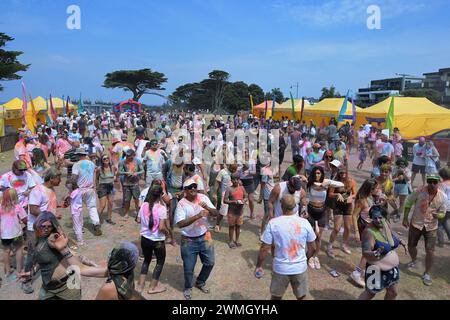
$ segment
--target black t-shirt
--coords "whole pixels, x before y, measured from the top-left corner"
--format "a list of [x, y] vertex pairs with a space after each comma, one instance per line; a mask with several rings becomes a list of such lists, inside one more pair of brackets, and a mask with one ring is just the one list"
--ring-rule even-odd
[[[64, 159], [66, 159], [74, 163], [79, 161], [79, 155], [75, 154], [76, 148], [72, 148], [71, 150], [67, 151], [64, 155]], [[73, 165], [69, 165], [68, 167], [67, 165], [67, 178], [71, 177]]]
[[135, 128], [135, 132], [137, 136], [142, 135], [145, 133], [145, 128], [143, 126], [139, 126]]
[[85, 121], [80, 119], [78, 122], [78, 126], [79, 130], [85, 130], [86, 128], [86, 123]]

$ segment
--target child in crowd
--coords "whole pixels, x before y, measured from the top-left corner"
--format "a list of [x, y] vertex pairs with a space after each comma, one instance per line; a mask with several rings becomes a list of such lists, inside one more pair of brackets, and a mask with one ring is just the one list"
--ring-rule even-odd
[[[24, 243], [22, 227], [20, 223], [27, 224], [27, 214], [20, 204], [19, 205], [18, 196], [16, 190], [12, 188], [8, 188], [3, 193], [0, 209], [0, 230], [1, 240], [4, 251], [3, 258], [5, 275], [7, 280], [11, 280], [13, 281], [17, 278], [18, 274], [22, 272]], [[16, 275], [12, 269], [11, 271], [10, 262], [10, 254], [14, 246], [16, 253]]]
[[247, 197], [244, 187], [239, 184], [240, 180], [240, 177], [238, 173], [232, 173], [231, 178], [232, 186], [227, 188], [224, 195], [224, 203], [228, 205], [228, 211], [227, 215], [229, 227], [229, 248], [233, 249], [242, 245], [239, 242], [240, 229], [243, 223], [243, 207]]
[[367, 157], [367, 151], [366, 147], [364, 143], [360, 143], [358, 149], [359, 153], [359, 157], [358, 157], [360, 162], [359, 163], [357, 167], [358, 170], [361, 170], [364, 163]]

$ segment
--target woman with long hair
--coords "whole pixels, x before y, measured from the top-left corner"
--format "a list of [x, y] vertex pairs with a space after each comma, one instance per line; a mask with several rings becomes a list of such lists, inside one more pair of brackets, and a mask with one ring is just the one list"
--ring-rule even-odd
[[[361, 237], [362, 233], [366, 227], [371, 221], [369, 215], [369, 211], [371, 207], [375, 204], [375, 198], [381, 193], [381, 188], [378, 183], [375, 179], [367, 179], [361, 186], [358, 191], [355, 198], [355, 205], [352, 214], [354, 230], [354, 234], [357, 242], [361, 242]], [[364, 256], [362, 256], [359, 264], [352, 273], [351, 277], [359, 286], [364, 287], [365, 283], [362, 277], [366, 262]]]
[[327, 221], [326, 206], [327, 191], [329, 187], [339, 188], [337, 187], [344, 187], [344, 183], [326, 179], [323, 168], [319, 166], [314, 166], [311, 171], [311, 174], [308, 178], [306, 189], [308, 194], [309, 202], [307, 206], [307, 210], [308, 220], [315, 231], [316, 237], [316, 250], [313, 256], [310, 258], [308, 263], [311, 268], [316, 269], [320, 269], [321, 267], [320, 262], [318, 258], [318, 254], [320, 250], [321, 237]]
[[352, 254], [348, 246], [348, 242], [351, 230], [352, 222], [352, 211], [353, 201], [357, 193], [355, 180], [349, 176], [348, 171], [344, 168], [339, 168], [337, 181], [343, 182], [344, 186], [339, 188], [330, 188], [328, 195], [335, 200], [334, 215], [334, 227], [331, 234], [327, 250], [327, 255], [334, 259], [333, 244], [341, 228], [342, 224], [344, 224], [344, 228], [343, 241], [341, 249], [347, 254]]
[[[54, 214], [45, 210], [37, 217], [33, 226], [36, 233], [36, 244], [35, 248], [34, 261], [39, 267], [42, 280], [42, 287], [39, 293], [39, 300], [81, 300], [81, 288], [78, 286], [68, 286], [68, 281], [75, 281], [80, 281], [79, 276], [98, 277], [107, 277], [107, 268], [94, 266], [93, 262], [85, 262], [88, 266], [82, 263], [79, 258], [74, 256], [68, 248], [68, 238], [63, 231]], [[22, 279], [32, 277], [31, 272], [19, 274]], [[80, 272], [76, 273], [77, 268]], [[75, 268], [69, 266], [76, 266]]]
[[116, 178], [117, 171], [116, 167], [111, 164], [111, 160], [108, 155], [104, 154], [101, 158], [101, 165], [96, 170], [95, 179], [97, 188], [97, 192], [99, 200], [99, 216], [101, 216], [106, 206], [107, 206], [107, 217], [106, 222], [112, 225], [116, 224], [112, 219], [112, 213], [114, 193], [114, 181]]
[[43, 178], [46, 172], [51, 168], [49, 164], [47, 163], [47, 159], [43, 150], [39, 148], [35, 148], [32, 152], [32, 166], [34, 171], [42, 178]]
[[144, 256], [144, 262], [143, 262], [139, 279], [138, 290], [140, 293], [144, 288], [145, 284], [145, 280], [153, 254], [156, 256], [157, 262], [152, 275], [152, 279], [148, 293], [151, 294], [160, 293], [166, 291], [165, 287], [159, 285], [159, 279], [164, 265], [166, 254], [165, 241], [166, 237], [169, 233], [170, 226], [168, 225], [167, 212], [167, 207], [160, 202], [163, 191], [162, 187], [158, 185], [154, 185], [149, 190], [143, 205], [141, 206], [138, 217], [136, 221], [141, 224], [141, 246]]

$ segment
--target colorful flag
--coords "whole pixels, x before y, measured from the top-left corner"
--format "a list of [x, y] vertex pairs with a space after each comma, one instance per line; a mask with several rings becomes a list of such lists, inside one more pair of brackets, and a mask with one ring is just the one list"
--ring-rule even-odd
[[346, 118], [345, 116], [347, 108], [347, 105], [350, 91], [349, 89], [345, 98], [339, 114], [338, 119], [338, 123], [342, 121]]
[[22, 86], [23, 104], [23, 114], [22, 121], [23, 119], [23, 124], [26, 125], [26, 119], [27, 107], [27, 103], [26, 92], [24, 82], [22, 82]]
[[35, 109], [33, 100], [31, 96], [31, 94], [29, 94], [30, 101], [31, 107], [31, 116], [28, 120], [27, 118], [27, 123], [28, 129], [35, 133], [36, 127], [37, 117], [37, 113]]
[[386, 129], [389, 129], [389, 134], [391, 134], [393, 133], [394, 123], [394, 97], [391, 97], [391, 101], [388, 113], [387, 112], [386, 123]]
[[291, 91], [290, 93], [291, 106], [292, 110], [292, 118], [295, 122], [295, 105], [293, 97]]
[[65, 102], [64, 94], [62, 97], [62, 102], [63, 114], [66, 115], [67, 115], [67, 112], [65, 111], [67, 111], [65, 107], [64, 100]]
[[[250, 97], [251, 111], [252, 115], [254, 112], [254, 107], [253, 98], [251, 94], [250, 93]], [[80, 98], [81, 100], [81, 95]]]
[[300, 121], [304, 120], [303, 119], [303, 115], [305, 103], [305, 99], [303, 96], [302, 99], [301, 114]]
[[53, 124], [53, 123], [49, 115], [49, 110], [48, 99], [46, 99], [46, 121], [47, 125], [49, 125]]
[[266, 98], [265, 103], [265, 107], [264, 120], [267, 120], [267, 116], [268, 102]]
[[52, 97], [50, 93], [50, 109], [51, 117], [53, 122], [56, 122], [57, 116], [56, 118], [56, 113], [54, 107], [53, 108]]
[[356, 123], [356, 107], [355, 103], [356, 97], [357, 96], [353, 95], [352, 100], [352, 121], [354, 126]]
[[272, 120], [275, 114], [275, 109], [276, 97], [274, 94], [272, 108], [272, 115], [271, 113]]
[[70, 108], [69, 101], [69, 97], [68, 95], [66, 103], [66, 108], [67, 114], [69, 117], [70, 113]]

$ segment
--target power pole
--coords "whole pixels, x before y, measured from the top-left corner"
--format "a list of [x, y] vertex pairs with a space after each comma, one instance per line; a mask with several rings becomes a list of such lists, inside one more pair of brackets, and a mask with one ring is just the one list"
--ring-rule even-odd
[[299, 84], [297, 81], [296, 85], [291, 85], [290, 88], [291, 89], [294, 87], [296, 87], [296, 99], [298, 99], [299, 88]]

